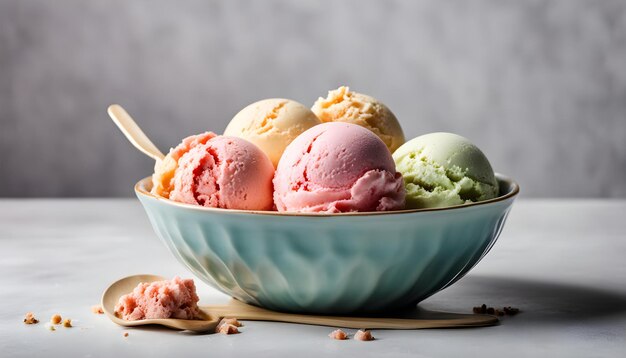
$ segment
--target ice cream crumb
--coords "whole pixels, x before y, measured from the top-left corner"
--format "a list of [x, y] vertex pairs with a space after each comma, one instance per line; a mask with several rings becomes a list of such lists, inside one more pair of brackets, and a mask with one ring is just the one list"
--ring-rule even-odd
[[91, 309], [92, 313], [97, 314], [102, 314], [104, 313], [103, 308], [101, 305], [95, 305], [91, 307]]
[[239, 327], [244, 326], [237, 320], [238, 319], [233, 317], [231, 318], [226, 318], [222, 319], [221, 324], [229, 324]]
[[123, 335], [123, 337], [128, 337], [129, 335], [129, 333], [128, 332], [124, 332]]
[[473, 307], [473, 312], [476, 314], [485, 314], [487, 309], [487, 306], [484, 304], [483, 304], [480, 306]]
[[329, 337], [336, 340], [345, 340], [349, 337], [348, 336], [343, 330], [339, 329], [337, 329], [329, 334]]
[[36, 324], [40, 321], [39, 320], [35, 318], [34, 314], [31, 312], [27, 312], [23, 321], [26, 324]]
[[[215, 329], [216, 334], [217, 333], [221, 333], [228, 334], [239, 333], [237, 327], [241, 327], [243, 325], [235, 318], [223, 318], [218, 324]], [[228, 333], [227, 332], [229, 328], [226, 326], [231, 326], [235, 327], [236, 332], [232, 332]]]
[[488, 307], [485, 303], [480, 306], [473, 307], [473, 313], [478, 314], [487, 314], [499, 316], [510, 315], [514, 315], [520, 312], [519, 308], [515, 308], [510, 306], [503, 307], [502, 309], [492, 307]]
[[363, 341], [371, 341], [375, 339], [371, 334], [372, 333], [368, 330], [358, 330], [355, 335], [354, 337], [356, 340]]
[[240, 333], [237, 327], [234, 325], [226, 323], [223, 324], [218, 326], [218, 333], [229, 335], [232, 334], [236, 334]]
[[58, 314], [54, 314], [51, 318], [50, 322], [53, 324], [60, 324], [62, 320], [62, 317]]
[[68, 328], [72, 327], [71, 320], [72, 319], [66, 318], [67, 319], [63, 320], [63, 326], [67, 328]]

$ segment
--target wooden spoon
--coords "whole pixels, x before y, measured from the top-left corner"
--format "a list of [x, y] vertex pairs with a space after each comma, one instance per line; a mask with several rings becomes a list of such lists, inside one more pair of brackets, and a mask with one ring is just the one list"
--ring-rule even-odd
[[118, 302], [120, 297], [131, 292], [139, 283], [146, 282], [151, 282], [164, 280], [164, 278], [156, 275], [134, 275], [119, 280], [110, 285], [105, 291], [102, 297], [102, 305], [104, 313], [116, 324], [123, 326], [159, 325], [181, 330], [186, 330], [198, 332], [204, 332], [214, 330], [222, 317], [213, 315], [208, 315], [203, 311], [204, 316], [201, 320], [167, 319], [149, 319], [130, 321], [122, 319], [116, 316], [115, 311], [115, 306]]
[[499, 322], [496, 316], [471, 314], [463, 314], [429, 311], [420, 309], [387, 317], [373, 316], [369, 317], [325, 316], [285, 313], [277, 312], [246, 304], [234, 299], [225, 305], [200, 306], [203, 316], [201, 320], [161, 319], [150, 319], [134, 321], [129, 321], [118, 318], [114, 312], [115, 305], [121, 296], [131, 292], [140, 282], [150, 282], [164, 280], [163, 277], [152, 275], [136, 275], [127, 277], [115, 282], [105, 290], [102, 299], [103, 310], [112, 321], [123, 326], [135, 326], [151, 324], [163, 325], [172, 328], [200, 332], [213, 331], [223, 317], [235, 317], [240, 320], [255, 320], [305, 324], [360, 329], [401, 329], [405, 330], [414, 329], [437, 328], [471, 327], [490, 326]]
[[113, 104], [108, 107], [107, 111], [109, 115], [130, 142], [143, 153], [157, 161], [164, 159], [164, 154], [155, 146], [127, 112], [126, 112], [124, 108], [117, 104]]

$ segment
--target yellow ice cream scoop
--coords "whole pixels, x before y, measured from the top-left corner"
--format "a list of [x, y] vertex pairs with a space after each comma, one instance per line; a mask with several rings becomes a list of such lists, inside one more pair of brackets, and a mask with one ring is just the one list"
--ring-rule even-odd
[[314, 113], [307, 107], [295, 101], [287, 99], [274, 98], [262, 100], [249, 105], [236, 114], [226, 128], [224, 135], [242, 138], [258, 146], [270, 159], [275, 168], [285, 148], [299, 135], [311, 127], [321, 123]]
[[320, 97], [313, 105], [312, 110], [319, 118], [323, 122], [346, 122], [359, 125], [368, 129], [377, 135], [386, 145], [392, 153], [404, 143], [405, 139], [403, 131], [397, 119], [388, 107], [376, 99], [372, 97], [359, 93], [350, 91], [348, 87], [342, 86], [335, 90], [329, 91], [326, 98]]

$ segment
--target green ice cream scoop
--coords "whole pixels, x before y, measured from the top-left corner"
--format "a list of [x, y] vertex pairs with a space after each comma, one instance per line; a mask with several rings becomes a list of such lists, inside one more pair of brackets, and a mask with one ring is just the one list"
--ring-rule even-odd
[[495, 198], [498, 194], [498, 184], [491, 166], [488, 160], [481, 150], [464, 137], [455, 134], [442, 132], [423, 135], [408, 141], [396, 150], [393, 154], [397, 170], [402, 173], [407, 193], [406, 198], [406, 209], [442, 207], [458, 205]]

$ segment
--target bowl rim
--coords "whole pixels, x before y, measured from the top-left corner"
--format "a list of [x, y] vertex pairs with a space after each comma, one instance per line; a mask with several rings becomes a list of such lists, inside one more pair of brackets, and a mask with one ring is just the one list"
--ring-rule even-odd
[[317, 213], [285, 212], [254, 210], [228, 209], [207, 207], [183, 203], [178, 202], [152, 194], [149, 190], [146, 190], [146, 183], [151, 184], [151, 175], [140, 180], [135, 184], [134, 189], [137, 196], [142, 196], [155, 199], [169, 205], [202, 212], [207, 212], [227, 214], [242, 214], [255, 215], [278, 216], [315, 217], [365, 216], [394, 215], [399, 215], [426, 212], [447, 211], [463, 209], [471, 207], [487, 205], [505, 201], [518, 195], [520, 189], [518, 184], [514, 180], [507, 176], [498, 173], [494, 173], [499, 183], [507, 183], [511, 189], [505, 194], [492, 199], [465, 204], [445, 207], [433, 208], [407, 209], [392, 211], [360, 212], [334, 213]]

